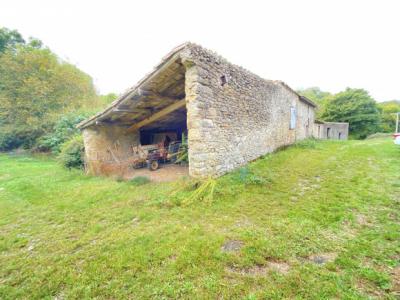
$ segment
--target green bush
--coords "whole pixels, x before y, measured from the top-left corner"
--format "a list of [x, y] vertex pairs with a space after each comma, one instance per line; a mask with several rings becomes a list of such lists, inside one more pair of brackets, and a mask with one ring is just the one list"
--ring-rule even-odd
[[23, 141], [22, 142], [21, 138], [14, 134], [15, 133], [4, 131], [6, 130], [2, 130], [0, 133], [0, 151], [8, 151], [17, 148], [21, 146]]
[[86, 114], [70, 114], [60, 118], [60, 119], [54, 126], [51, 132], [39, 138], [35, 148], [40, 151], [50, 151], [56, 154], [60, 153], [61, 145], [73, 136], [79, 133], [79, 129], [75, 126], [86, 118]]
[[63, 166], [70, 169], [73, 168], [84, 168], [84, 162], [83, 158], [84, 152], [84, 148], [83, 139], [82, 135], [75, 135], [69, 140], [62, 144], [60, 154], [58, 155], [58, 159]]
[[36, 139], [43, 133], [43, 129], [16, 128], [13, 128], [9, 126], [3, 126], [2, 127], [0, 123], [0, 151], [8, 151], [13, 149], [20, 148], [28, 149], [32, 147], [35, 143]]

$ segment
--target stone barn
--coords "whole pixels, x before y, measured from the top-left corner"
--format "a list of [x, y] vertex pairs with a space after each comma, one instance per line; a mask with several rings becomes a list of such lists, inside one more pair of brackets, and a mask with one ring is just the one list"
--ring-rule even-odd
[[[147, 156], [147, 150], [164, 141], [179, 141], [186, 136], [188, 147], [188, 167], [190, 176], [197, 177], [219, 176], [278, 148], [309, 137], [323, 137], [315, 132], [317, 126], [329, 126], [322, 123], [315, 124], [315, 103], [301, 96], [281, 81], [266, 80], [240, 67], [230, 63], [213, 52], [191, 43], [186, 43], [176, 48], [164, 58], [158, 66], [135, 86], [125, 92], [105, 110], [77, 125], [83, 132], [85, 148], [85, 161], [87, 172], [96, 175], [123, 175], [127, 172], [136, 172], [132, 168], [132, 162], [138, 158]], [[341, 131], [340, 139], [347, 138], [347, 128]], [[331, 124], [331, 138], [338, 138]], [[327, 129], [319, 127], [321, 132]]]

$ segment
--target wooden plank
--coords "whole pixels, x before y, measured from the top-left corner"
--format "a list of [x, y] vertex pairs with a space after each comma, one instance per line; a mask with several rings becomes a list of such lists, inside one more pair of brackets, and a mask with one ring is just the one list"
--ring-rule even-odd
[[169, 96], [165, 96], [150, 90], [146, 90], [140, 89], [139, 91], [139, 95], [145, 97], [147, 97], [152, 100], [157, 100], [157, 102], [163, 102], [170, 101], [172, 102], [177, 100], [181, 100], [183, 98]]
[[127, 133], [134, 131], [148, 124], [152, 123], [157, 120], [170, 113], [186, 105], [186, 99], [182, 99], [170, 105], [159, 111], [147, 118], [133, 125], [127, 129]]
[[137, 113], [146, 112], [147, 110], [148, 109], [140, 108], [134, 108], [132, 109], [115, 109], [111, 112], [120, 113]]

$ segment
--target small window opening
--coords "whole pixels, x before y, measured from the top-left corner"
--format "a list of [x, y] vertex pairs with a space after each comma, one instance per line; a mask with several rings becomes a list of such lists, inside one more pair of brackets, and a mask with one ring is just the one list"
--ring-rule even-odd
[[222, 75], [220, 78], [221, 86], [223, 86], [227, 83], [227, 79], [225, 75]]
[[289, 129], [295, 129], [296, 127], [296, 109], [295, 107], [291, 107], [290, 110], [290, 125]]

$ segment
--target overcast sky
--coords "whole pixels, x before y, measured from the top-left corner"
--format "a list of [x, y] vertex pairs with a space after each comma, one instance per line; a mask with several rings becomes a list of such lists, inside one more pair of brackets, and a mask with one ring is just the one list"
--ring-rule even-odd
[[102, 93], [114, 92], [120, 93], [137, 82], [146, 74], [174, 47], [186, 41], [192, 41], [217, 52], [233, 63], [240, 65], [266, 79], [283, 80], [295, 89], [316, 86], [331, 92], [337, 92], [347, 87], [366, 88], [377, 101], [400, 99], [400, 1], [394, 0], [301, 1], [297, 0], [256, 1], [178, 0], [107, 1], [39, 0], [32, 1], [10, 0], [0, 0], [0, 25], [20, 31], [26, 37], [33, 36], [40, 39], [62, 58], [68, 60], [92, 76], [98, 90]]

